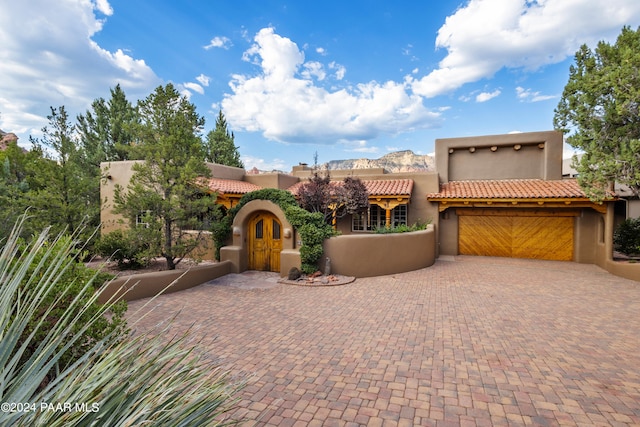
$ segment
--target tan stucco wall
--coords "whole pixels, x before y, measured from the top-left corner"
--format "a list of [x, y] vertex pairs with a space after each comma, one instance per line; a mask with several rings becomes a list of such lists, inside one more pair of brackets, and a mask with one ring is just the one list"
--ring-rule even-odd
[[595, 263], [600, 267], [612, 274], [636, 281], [640, 281], [640, 263], [633, 263], [613, 261], [613, 239], [614, 223], [613, 219], [615, 214], [613, 204], [609, 204], [603, 225], [604, 225], [604, 234], [596, 246], [596, 250], [597, 254]]
[[553, 180], [562, 178], [562, 160], [563, 144], [562, 133], [555, 131], [536, 132], [441, 139], [436, 139], [436, 168], [442, 182], [465, 180], [494, 179], [528, 179], [535, 178]]
[[259, 186], [263, 188], [287, 189], [298, 182], [300, 180], [296, 177], [291, 175], [276, 173], [265, 173], [267, 174], [245, 175], [244, 178], [245, 181]]
[[242, 181], [246, 173], [244, 169], [235, 167], [212, 163], [207, 162], [206, 164], [210, 171], [213, 178], [234, 180], [238, 180]]
[[103, 304], [111, 299], [131, 301], [144, 298], [152, 297], [161, 293], [170, 293], [188, 289], [232, 272], [232, 266], [230, 262], [221, 262], [212, 264], [195, 266], [187, 270], [172, 270], [138, 274], [114, 279], [101, 289], [98, 301]]
[[113, 200], [116, 186], [118, 185], [126, 189], [134, 172], [132, 168], [134, 164], [142, 162], [140, 161], [120, 161], [116, 162], [103, 162], [100, 166], [103, 179], [101, 180], [100, 193], [101, 204], [100, 217], [102, 228], [102, 233], [106, 233], [129, 226], [123, 217], [112, 212], [114, 205]]
[[435, 261], [435, 245], [436, 239], [434, 226], [430, 224], [426, 230], [407, 233], [383, 234], [357, 234], [333, 237], [325, 240], [323, 260], [320, 266], [322, 272], [327, 256], [331, 261], [331, 273], [357, 277], [367, 277], [385, 275], [415, 270], [431, 266]]

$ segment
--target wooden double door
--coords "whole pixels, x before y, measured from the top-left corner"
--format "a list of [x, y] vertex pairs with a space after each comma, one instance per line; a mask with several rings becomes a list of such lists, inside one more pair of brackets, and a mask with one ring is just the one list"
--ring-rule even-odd
[[282, 225], [276, 216], [270, 212], [260, 211], [253, 215], [250, 219], [248, 225], [248, 269], [253, 270], [280, 272], [280, 254], [282, 250]]

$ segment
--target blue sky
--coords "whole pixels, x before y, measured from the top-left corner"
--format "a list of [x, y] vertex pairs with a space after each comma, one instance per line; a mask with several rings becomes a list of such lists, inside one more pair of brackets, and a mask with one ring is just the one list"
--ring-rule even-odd
[[435, 139], [440, 138], [546, 130], [552, 129], [553, 112], [567, 79], [574, 54], [582, 43], [594, 48], [599, 40], [613, 42], [625, 24], [635, 28], [640, 25], [640, 3], [636, 0], [554, 0], [326, 1], [98, 0], [38, 0], [12, 1], [0, 0], [0, 130], [16, 133], [25, 147], [30, 136], [39, 137], [50, 107], [64, 105], [72, 117], [87, 110], [94, 99], [109, 96], [109, 89], [120, 83], [131, 102], [148, 96], [157, 86], [172, 82], [193, 102], [206, 121], [205, 133], [215, 126], [215, 117], [221, 108], [226, 117], [247, 168], [288, 170], [300, 162], [312, 163], [317, 151], [319, 161], [362, 157], [377, 158], [391, 151], [410, 149], [421, 154], [433, 153]]

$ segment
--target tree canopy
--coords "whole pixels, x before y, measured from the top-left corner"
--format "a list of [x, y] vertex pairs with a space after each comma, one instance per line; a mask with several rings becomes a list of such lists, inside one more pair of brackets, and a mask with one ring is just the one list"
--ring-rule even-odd
[[332, 181], [328, 172], [321, 174], [316, 170], [308, 181], [301, 185], [298, 191], [299, 202], [301, 207], [310, 212], [318, 212], [322, 213], [325, 221], [330, 223], [337, 219], [349, 214], [359, 213], [365, 211], [369, 206], [368, 197], [368, 193], [365, 186], [358, 178], [348, 177], [341, 182], [336, 182]]
[[241, 162], [239, 151], [235, 144], [235, 138], [234, 134], [229, 132], [226, 120], [220, 109], [216, 122], [216, 127], [207, 134], [205, 144], [205, 160], [211, 162], [224, 165], [242, 168], [244, 167], [242, 160]]
[[[139, 122], [135, 128], [136, 140], [131, 152], [145, 160], [133, 166], [134, 173], [126, 190], [117, 186], [115, 194], [116, 212], [121, 213], [130, 219], [134, 231], [144, 233], [146, 238], [156, 243], [155, 249], [167, 260], [168, 269], [172, 269], [200, 244], [201, 231], [195, 236], [187, 231], [200, 228], [197, 223], [205, 216], [213, 203], [196, 185], [197, 177], [210, 176], [210, 171], [205, 164], [202, 142], [200, 138], [204, 119], [196, 113], [195, 106], [179, 93], [171, 83], [157, 88], [152, 94], [138, 103]], [[136, 221], [145, 225], [136, 227]]]
[[[42, 156], [37, 161], [38, 171], [32, 174], [30, 191], [28, 195], [28, 205], [34, 208], [31, 213], [39, 227], [52, 226], [54, 230], [59, 232], [65, 229], [72, 234], [81, 228], [89, 226], [96, 227], [99, 222], [99, 199], [95, 193], [100, 190], [91, 185], [92, 170], [83, 167], [81, 160], [81, 152], [76, 138], [75, 127], [70, 121], [65, 107], [51, 108], [51, 114], [47, 116], [50, 124], [42, 129], [43, 136], [39, 139], [31, 138], [34, 150]], [[93, 231], [87, 230], [87, 234]]]
[[574, 156], [573, 165], [578, 173], [578, 181], [593, 200], [602, 200], [615, 181], [628, 187], [638, 196], [640, 191], [640, 27], [635, 31], [625, 26], [613, 45], [600, 41], [594, 51], [584, 44], [575, 54], [575, 64], [571, 66], [569, 79], [554, 114], [554, 127], [568, 134], [567, 141], [571, 146], [583, 152], [581, 157]]

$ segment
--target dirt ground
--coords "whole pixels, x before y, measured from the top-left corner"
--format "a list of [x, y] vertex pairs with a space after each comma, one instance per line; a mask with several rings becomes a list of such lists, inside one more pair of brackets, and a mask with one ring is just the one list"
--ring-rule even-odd
[[[167, 270], [167, 266], [166, 259], [159, 257], [152, 260], [148, 266], [136, 269], [128, 269], [120, 270], [116, 262], [107, 262], [107, 260], [100, 257], [96, 257], [86, 264], [89, 268], [100, 269], [103, 271], [114, 275], [123, 276]], [[187, 269], [195, 265], [214, 263], [214, 261], [204, 261], [198, 262], [192, 259], [184, 258], [176, 267], [177, 270]]]

